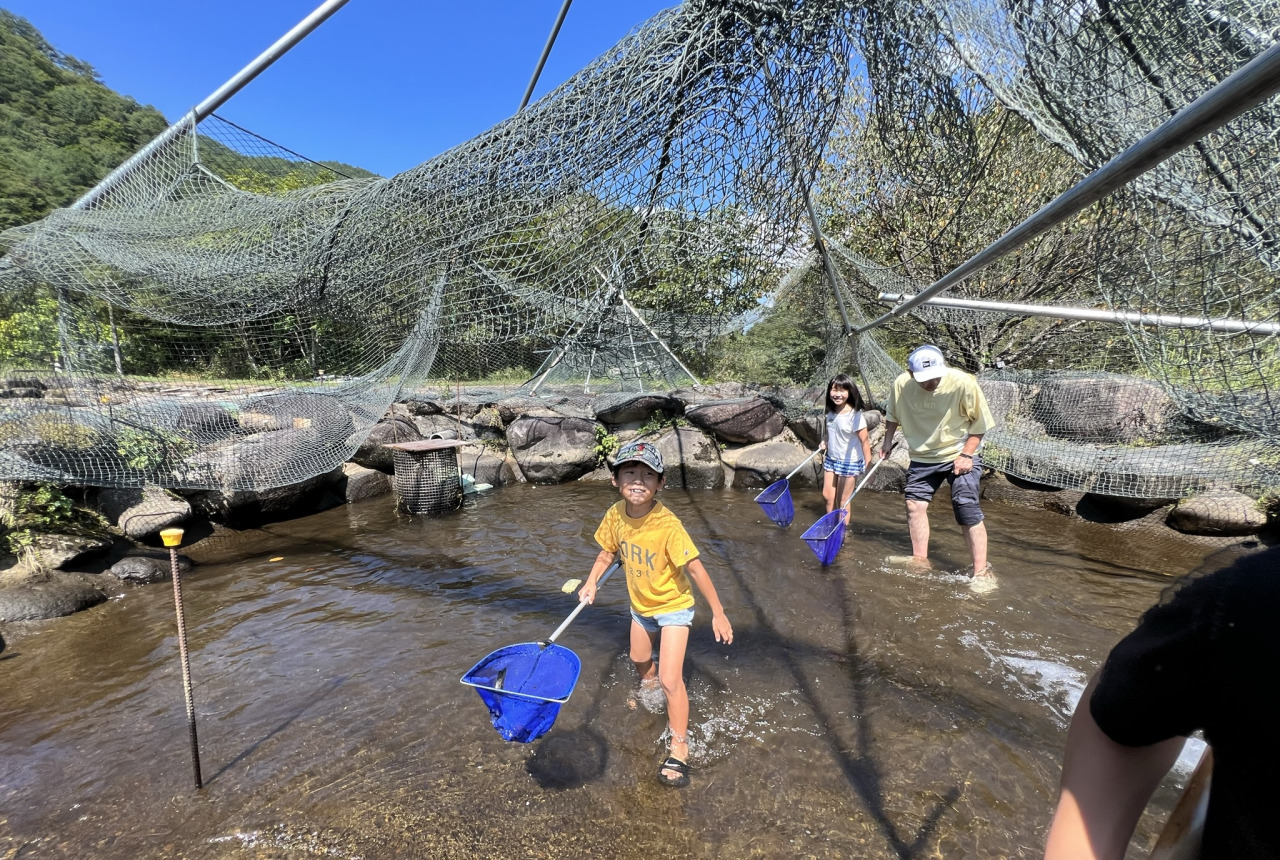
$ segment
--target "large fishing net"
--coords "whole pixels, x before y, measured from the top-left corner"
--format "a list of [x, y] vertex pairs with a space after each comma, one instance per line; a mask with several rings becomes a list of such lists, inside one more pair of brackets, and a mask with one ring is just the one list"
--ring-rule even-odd
[[[56, 309], [57, 329], [9, 373], [9, 398], [0, 399], [0, 476], [113, 486], [262, 488], [301, 480], [340, 464], [405, 388], [500, 380], [590, 392], [675, 387], [706, 377], [752, 379], [740, 357], [752, 343], [776, 343], [777, 362], [796, 383], [852, 370], [881, 401], [909, 344], [930, 340], [983, 379], [1003, 425], [987, 439], [987, 461], [1033, 482], [1118, 495], [1176, 497], [1223, 485], [1257, 494], [1277, 485], [1276, 429], [1278, 100], [1269, 100], [949, 292], [969, 306], [925, 305], [881, 328], [853, 335], [900, 296], [918, 292], [1276, 42], [1280, 3], [1059, 2], [692, 0], [651, 20], [554, 92], [483, 135], [394, 178], [352, 177], [273, 148], [214, 118], [190, 127], [97, 200], [4, 235], [0, 303]], [[1008, 308], [1009, 303], [1070, 305], [1119, 313], [1114, 321], [1069, 319]], [[1150, 324], [1151, 314], [1194, 318], [1182, 327]], [[828, 238], [817, 243], [810, 203]], [[1246, 323], [1222, 330], [1203, 320]]]

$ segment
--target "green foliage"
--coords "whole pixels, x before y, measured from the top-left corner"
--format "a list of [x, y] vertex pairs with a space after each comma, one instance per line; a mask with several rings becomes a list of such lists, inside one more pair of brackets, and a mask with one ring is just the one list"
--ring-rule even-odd
[[691, 426], [690, 422], [682, 416], [669, 416], [661, 412], [653, 414], [637, 431], [637, 438], [655, 437], [668, 430]]
[[58, 353], [57, 301], [46, 290], [28, 289], [17, 291], [0, 299], [0, 368], [15, 369], [38, 367], [49, 369]]
[[607, 458], [619, 448], [619, 440], [617, 436], [608, 432], [607, 428], [597, 423], [595, 427], [595, 442], [594, 449], [596, 466], [602, 465], [607, 462]]
[[103, 85], [90, 65], [55, 50], [28, 21], [0, 8], [0, 230], [38, 220], [54, 208], [67, 206], [136, 150], [168, 126], [161, 113], [118, 94]]
[[709, 378], [726, 380], [745, 380], [774, 385], [805, 384], [814, 376], [825, 355], [825, 345], [820, 334], [804, 316], [794, 310], [780, 310], [744, 332], [728, 335], [718, 345]]
[[[825, 212], [824, 230], [850, 250], [923, 286], [935, 282], [1039, 209], [1082, 176], [1083, 170], [1074, 160], [1043, 139], [1031, 125], [990, 98], [974, 80], [957, 83], [955, 109], [964, 111], [965, 142], [936, 139], [927, 157], [903, 149], [904, 139], [925, 133], [908, 127], [905, 118], [880, 116], [886, 106], [868, 103], [862, 82], [854, 81], [831, 145], [831, 159], [819, 201]], [[1026, 244], [1017, 252], [983, 269], [949, 292], [958, 298], [1094, 307], [1101, 303], [1098, 284], [1117, 274], [1124, 256], [1115, 252], [1119, 210], [1094, 207]], [[1103, 338], [1083, 337], [1082, 322], [1038, 317], [916, 313], [901, 318], [882, 329], [882, 342], [891, 347], [928, 342], [940, 344], [956, 364], [975, 371], [1003, 362], [1026, 370], [1057, 366], [1096, 367], [1129, 352], [1123, 336], [1105, 344]], [[886, 287], [867, 278], [845, 277], [863, 307], [880, 310], [879, 292]]]
[[31, 548], [38, 535], [56, 533], [81, 533], [101, 530], [103, 525], [100, 517], [79, 507], [58, 487], [51, 485], [7, 485], [0, 489], [0, 553], [19, 554]]
[[146, 471], [154, 470], [179, 459], [194, 450], [192, 443], [180, 436], [149, 430], [145, 431], [131, 428], [126, 428], [116, 433], [116, 444], [118, 453], [130, 468]]

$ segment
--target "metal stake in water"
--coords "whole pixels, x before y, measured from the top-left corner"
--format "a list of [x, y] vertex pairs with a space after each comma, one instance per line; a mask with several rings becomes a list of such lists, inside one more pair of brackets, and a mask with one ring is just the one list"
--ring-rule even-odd
[[197, 789], [202, 789], [202, 781], [192, 687], [187, 645], [185, 618], [181, 589], [177, 549], [183, 537], [183, 528], [168, 528], [160, 532], [164, 545], [169, 548], [171, 563], [175, 607], [185, 700], [195, 783]]

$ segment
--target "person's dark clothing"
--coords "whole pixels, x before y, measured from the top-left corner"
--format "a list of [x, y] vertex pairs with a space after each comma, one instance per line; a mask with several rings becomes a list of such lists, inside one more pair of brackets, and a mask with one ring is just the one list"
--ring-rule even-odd
[[1271, 819], [1276, 813], [1275, 778], [1280, 769], [1280, 736], [1275, 694], [1276, 667], [1280, 665], [1280, 553], [1273, 550], [1248, 557], [1229, 568], [1186, 581], [1144, 615], [1138, 627], [1114, 647], [1101, 672], [1091, 702], [1091, 713], [1098, 726], [1116, 743], [1142, 747], [1201, 729], [1215, 756], [1202, 853], [1203, 860], [1263, 858], [1280, 858], [1280, 830]]

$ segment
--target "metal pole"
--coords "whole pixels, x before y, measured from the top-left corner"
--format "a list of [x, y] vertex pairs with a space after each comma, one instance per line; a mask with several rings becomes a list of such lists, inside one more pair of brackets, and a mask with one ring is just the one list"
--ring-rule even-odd
[[1275, 44], [1148, 134], [971, 258], [910, 299], [856, 330], [861, 333], [880, 326], [960, 282], [1114, 191], [1280, 91], [1280, 44]]
[[169, 548], [170, 554], [175, 606], [185, 701], [195, 784], [196, 789], [202, 789], [202, 780], [191, 678], [188, 653], [184, 610], [182, 598], [177, 550], [183, 535], [183, 530], [179, 528], [171, 528], [160, 531], [164, 545]]
[[[1280, 334], [1280, 323], [1271, 322], [1143, 313], [1063, 306], [1026, 304], [950, 298], [931, 298], [926, 303], [931, 306], [1003, 313], [1014, 315], [1039, 316], [1066, 319], [1111, 322], [1127, 322], [1148, 326], [1198, 329], [1230, 333], [1257, 333], [1271, 335]], [[881, 293], [878, 299], [883, 302], [896, 303], [914, 298], [911, 294]]]
[[570, 7], [572, 0], [565, 0], [561, 8], [534, 72], [523, 97], [517, 112], [521, 111], [527, 106], [544, 66], [548, 58], [559, 31]]
[[86, 209], [95, 203], [159, 149], [179, 135], [189, 124], [193, 130], [198, 122], [208, 116], [349, 1], [347, 0], [326, 0], [321, 5], [213, 93], [113, 171], [73, 204], [71, 209]]
[[693, 380], [694, 384], [700, 384], [700, 380], [684, 365], [663, 340], [644, 319], [640, 313], [635, 309], [625, 297], [625, 292], [619, 296], [623, 304], [658, 344], [689, 378]]

